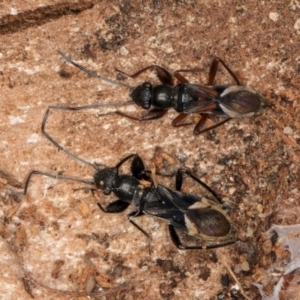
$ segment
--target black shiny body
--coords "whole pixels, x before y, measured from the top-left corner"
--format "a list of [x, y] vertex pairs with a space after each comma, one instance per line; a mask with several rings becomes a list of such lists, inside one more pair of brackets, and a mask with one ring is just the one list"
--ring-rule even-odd
[[[172, 240], [177, 247], [181, 249], [191, 249], [212, 248], [226, 245], [234, 242], [236, 231], [229, 217], [221, 207], [219, 202], [210, 200], [204, 197], [180, 192], [182, 181], [182, 175], [186, 174], [202, 185], [215, 195], [212, 190], [186, 170], [182, 169], [179, 170], [176, 177], [176, 185], [178, 190], [174, 190], [159, 184], [155, 187], [143, 166], [143, 162], [138, 155], [130, 155], [124, 159], [114, 168], [105, 168], [97, 172], [94, 176], [96, 187], [101, 190], [107, 195], [112, 193], [118, 198], [105, 207], [98, 203], [100, 209], [106, 213], [116, 213], [124, 211], [131, 203], [135, 209], [128, 216], [129, 221], [145, 234], [149, 238], [148, 234], [135, 223], [132, 218], [146, 214], [162, 219], [169, 224], [169, 229]], [[181, 242], [176, 231], [178, 230], [188, 235], [201, 241], [200, 246], [184, 246]], [[126, 174], [122, 175], [118, 174], [118, 170], [121, 164], [132, 157], [133, 159], [131, 166], [131, 175]], [[148, 182], [150, 186], [145, 186], [139, 181], [141, 180]]]
[[[187, 114], [196, 112], [221, 116], [225, 117], [236, 118], [250, 117], [259, 114], [262, 109], [266, 107], [266, 101], [262, 96], [250, 88], [234, 85], [223, 85], [221, 86], [206, 86], [198, 87], [199, 91], [202, 88], [202, 92], [198, 91], [198, 99], [193, 102], [191, 102], [186, 106], [185, 111]], [[202, 93], [202, 98], [200, 95]]]
[[144, 109], [149, 109], [151, 106], [158, 109], [166, 110], [171, 108], [178, 112], [183, 112], [190, 106], [198, 100], [199, 100], [199, 94], [195, 93], [195, 89], [191, 88], [195, 85], [181, 83], [175, 86], [164, 84], [153, 86], [150, 82], [146, 82], [141, 85], [137, 86], [130, 95], [132, 99], [136, 104]]
[[[147, 232], [134, 222], [133, 218], [146, 214], [163, 220], [168, 224], [170, 236], [175, 246], [181, 249], [192, 249], [213, 248], [227, 245], [235, 242], [236, 238], [236, 230], [230, 218], [222, 208], [220, 199], [216, 193], [208, 186], [185, 169], [179, 169], [176, 175], [176, 190], [171, 189], [163, 185], [159, 184], [155, 186], [153, 181], [145, 167], [143, 162], [137, 154], [131, 154], [120, 161], [116, 166], [111, 168], [107, 167], [100, 169], [98, 165], [87, 163], [95, 168], [96, 172], [92, 180], [86, 180], [58, 175], [58, 176], [35, 170], [30, 173], [25, 183], [24, 194], [26, 194], [32, 175], [38, 175], [47, 176], [52, 178], [80, 182], [94, 186], [93, 191], [102, 191], [104, 195], [108, 195], [113, 194], [117, 199], [111, 202], [105, 207], [98, 201], [98, 205], [101, 210], [106, 213], [119, 213], [124, 211], [131, 205], [134, 210], [127, 215], [129, 221], [145, 235], [150, 238]], [[187, 175], [210, 192], [214, 196], [216, 200], [211, 200], [204, 197], [188, 193], [184, 193], [180, 191], [183, 183], [183, 175]], [[130, 174], [119, 174], [119, 169], [124, 163], [132, 158]], [[193, 240], [187, 244], [182, 242], [182, 237], [185, 241], [188, 239]], [[85, 160], [77, 159], [83, 162]]]
[[[185, 70], [183, 69], [175, 71], [173, 76], [165, 69], [157, 65], [151, 65], [142, 69], [131, 75], [125, 73], [119, 70], [116, 71], [129, 77], [134, 78], [148, 70], [156, 72], [158, 78], [162, 84], [153, 86], [149, 81], [135, 87], [99, 75], [77, 64], [62, 52], [58, 51], [61, 56], [67, 61], [90, 75], [98, 78], [102, 80], [116, 85], [123, 86], [131, 90], [130, 98], [134, 101], [125, 103], [123, 105], [134, 103], [148, 111], [141, 116], [131, 115], [118, 110], [102, 115], [113, 114], [117, 114], [135, 120], [142, 121], [158, 119], [165, 115], [169, 109], [173, 109], [179, 113], [177, 117], [172, 121], [172, 125], [176, 127], [190, 125], [194, 123], [184, 121], [187, 116], [194, 113], [202, 115], [200, 119], [193, 129], [194, 136], [216, 128], [234, 118], [240, 118], [257, 116], [267, 104], [264, 97], [252, 89], [242, 86], [236, 76], [226, 64], [223, 60], [217, 57], [213, 59], [209, 72], [208, 81], [206, 85], [192, 84], [180, 73], [187, 72], [200, 72], [199, 68]], [[237, 84], [235, 85], [222, 85], [218, 86], [214, 84], [215, 77], [217, 73], [219, 63], [221, 63]], [[105, 104], [95, 104], [76, 108], [70, 107], [49, 107], [52, 109], [77, 110], [107, 106], [116, 106], [116, 102]], [[226, 118], [210, 126], [206, 125], [208, 115], [216, 115]], [[48, 111], [45, 115], [42, 127], [45, 127]], [[174, 86], [172, 77], [176, 78], [179, 83]], [[45, 131], [43, 132], [47, 138], [51, 139]]]

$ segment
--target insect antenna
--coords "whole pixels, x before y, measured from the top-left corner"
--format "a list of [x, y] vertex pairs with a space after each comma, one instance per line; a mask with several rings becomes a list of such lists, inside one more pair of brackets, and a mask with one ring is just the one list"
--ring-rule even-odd
[[90, 75], [106, 82], [121, 86], [125, 87], [131, 90], [132, 90], [136, 87], [130, 85], [124, 84], [120, 82], [112, 80], [112, 79], [101, 76], [89, 70], [73, 61], [72, 59], [65, 54], [59, 50], [56, 51], [65, 59], [65, 60], [81, 70]]
[[[104, 166], [106, 165], [97, 163], [98, 164], [92, 163], [91, 163], [73, 154], [60, 145], [57, 141], [55, 141], [45, 129], [47, 120], [51, 109], [62, 110], [72, 110], [76, 111], [85, 109], [102, 107], [115, 106], [123, 105], [125, 104], [115, 103], [104, 103], [102, 104], [97, 104], [78, 107], [53, 106], [49, 106], [44, 115], [41, 127], [42, 134], [54, 145], [59, 149], [61, 150], [69, 156], [76, 160], [81, 162], [92, 167], [97, 171], [100, 171], [99, 166], [101, 166], [106, 167]], [[126, 104], [130, 104], [132, 103], [128, 103]]]
[[33, 175], [39, 175], [48, 177], [61, 180], [67, 180], [72, 181], [79, 182], [91, 185], [95, 185], [95, 182], [90, 180], [86, 180], [72, 177], [63, 176], [59, 175], [55, 175], [40, 171], [34, 170], [32, 171], [31, 171], [26, 180], [23, 194], [26, 195], [27, 193], [28, 188], [30, 180]]

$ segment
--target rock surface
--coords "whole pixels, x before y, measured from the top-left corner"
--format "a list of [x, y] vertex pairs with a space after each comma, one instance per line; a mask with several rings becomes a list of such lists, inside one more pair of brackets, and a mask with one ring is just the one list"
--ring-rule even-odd
[[[275, 239], [271, 250], [264, 251], [264, 234], [272, 224], [292, 225], [300, 222], [299, 211], [300, 89], [299, 22], [300, 8], [299, 1], [218, 1], [59, 1], [5, 1], [0, 3], [0, 73], [1, 93], [0, 116], [0, 200], [0, 215], [1, 291], [2, 299], [30, 299], [32, 294], [36, 299], [83, 299], [89, 293], [98, 299], [140, 299], [212, 299], [223, 292], [225, 299], [242, 299], [231, 276], [225, 285], [222, 279], [228, 273], [222, 261], [234, 270], [249, 299], [261, 299], [258, 290], [251, 283], [255, 282], [263, 285], [265, 294], [271, 294], [274, 286], [282, 274], [266, 274], [265, 270], [279, 257], [285, 266], [289, 251], [279, 251]], [[174, 247], [168, 235], [167, 226], [163, 221], [148, 217], [138, 218], [138, 222], [152, 237], [150, 255], [146, 238], [127, 221], [126, 213], [107, 215], [99, 210], [96, 197], [88, 190], [77, 190], [82, 184], [56, 180], [39, 176], [33, 176], [27, 195], [23, 197], [22, 192], [27, 175], [34, 169], [53, 174], [83, 178], [92, 178], [94, 169], [69, 157], [48, 141], [41, 133], [41, 123], [48, 105], [78, 106], [96, 103], [125, 102], [129, 100], [129, 91], [122, 87], [111, 85], [91, 77], [66, 63], [55, 50], [64, 51], [82, 65], [102, 75], [134, 86], [147, 80], [157, 85], [158, 79], [151, 71], [135, 79], [124, 78], [115, 72], [115, 67], [131, 74], [148, 65], [156, 64], [171, 70], [201, 68], [200, 74], [186, 74], [191, 82], [206, 84], [210, 63], [215, 56], [223, 58], [243, 83], [265, 95], [270, 105], [262, 115], [254, 118], [233, 120], [215, 130], [196, 137], [192, 135], [193, 126], [175, 128], [170, 125], [177, 114], [170, 110], [162, 119], [146, 122], [139, 122], [113, 115], [104, 117], [98, 115], [115, 108], [79, 111], [51, 111], [47, 128], [51, 136], [71, 152], [89, 161], [113, 166], [129, 153], [139, 153], [149, 169], [158, 147], [175, 161], [160, 165], [166, 172], [184, 166], [189, 168], [219, 194], [229, 207], [228, 212], [238, 228], [238, 240], [235, 244], [218, 249], [198, 251], [180, 251]], [[299, 271], [296, 270], [281, 292], [282, 299], [295, 299], [299, 293]], [[233, 83], [230, 77], [221, 67], [215, 83], [222, 84]], [[188, 179], [183, 187], [186, 192], [207, 194]], [[119, 108], [132, 114], [143, 114], [142, 110], [133, 106]], [[174, 179], [164, 178], [160, 181], [174, 189]], [[101, 203], [107, 203], [114, 198], [101, 195]], [[249, 270], [238, 267], [249, 263]], [[198, 116], [192, 116], [191, 121], [196, 123]]]

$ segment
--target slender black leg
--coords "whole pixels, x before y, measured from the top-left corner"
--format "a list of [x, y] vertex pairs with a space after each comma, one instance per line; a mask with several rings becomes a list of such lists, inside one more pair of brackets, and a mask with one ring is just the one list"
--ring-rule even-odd
[[121, 160], [115, 167], [117, 169], [118, 169], [127, 161], [132, 158], [133, 158], [133, 160], [131, 164], [131, 172], [135, 178], [140, 179], [142, 179], [150, 181], [151, 178], [149, 176], [150, 171], [145, 169], [144, 163], [138, 154], [131, 154]]
[[[130, 203], [122, 201], [122, 200], [119, 199], [112, 202], [105, 207], [102, 206], [100, 202], [97, 203], [98, 207], [105, 213], [120, 213], [127, 209]], [[146, 236], [148, 240], [149, 248], [149, 253], [150, 251], [150, 244], [151, 238], [149, 234], [131, 219], [134, 218], [144, 215], [142, 212], [138, 211], [133, 211], [127, 215], [127, 217], [130, 223], [134, 226]]]
[[168, 110], [167, 109], [163, 109], [153, 108], [146, 113], [140, 117], [133, 116], [120, 111], [115, 111], [114, 113], [128, 118], [133, 120], [142, 121], [146, 121], [151, 120], [158, 119], [162, 117], [166, 114]]
[[131, 154], [127, 156], [120, 161], [115, 167], [117, 169], [119, 169], [121, 166], [122, 165], [127, 161], [132, 158], [138, 156], [138, 154]]
[[206, 184], [203, 182], [198, 178], [192, 174], [189, 170], [182, 168], [178, 170], [176, 176], [176, 190], [178, 190], [180, 191], [182, 186], [183, 180], [183, 174], [185, 174], [187, 175], [210, 192], [218, 201], [218, 202], [222, 203], [222, 201], [220, 197]]
[[183, 121], [189, 114], [185, 113], [181, 113], [171, 122], [172, 126], [177, 127], [184, 126], [188, 126], [193, 124], [192, 122], [186, 123], [182, 123]]
[[198, 135], [214, 129], [226, 123], [232, 119], [233, 118], [226, 118], [226, 119], [219, 122], [211, 126], [207, 127], [203, 129], [204, 122], [203, 124], [202, 119], [197, 123], [193, 131], [194, 135]]
[[136, 178], [140, 180], [145, 180], [151, 182], [151, 176], [148, 175], [150, 171], [146, 170], [143, 162], [139, 155], [136, 155], [133, 160], [131, 166], [131, 172], [135, 178]]
[[173, 83], [173, 79], [172, 76], [168, 71], [161, 67], [157, 65], [152, 65], [142, 69], [131, 75], [117, 69], [115, 70], [118, 72], [132, 78], [136, 78], [137, 77], [141, 74], [148, 70], [155, 71], [160, 81], [164, 84], [171, 85], [172, 87]]
[[132, 225], [133, 225], [146, 236], [148, 241], [148, 245], [149, 255], [151, 255], [151, 237], [148, 233], [132, 220], [132, 218], [135, 218], [143, 215], [145, 214], [140, 211], [134, 211], [127, 215], [128, 219]]
[[128, 208], [129, 204], [128, 202], [125, 202], [119, 199], [112, 202], [105, 207], [103, 207], [100, 203], [100, 202], [97, 203], [98, 207], [105, 213], [118, 213], [122, 212]]
[[143, 229], [132, 220], [132, 218], [134, 218], [144, 215], [143, 213], [134, 211], [134, 212], [129, 213], [127, 216], [127, 217], [131, 224], [132, 224], [139, 230], [149, 239], [151, 239], [150, 235]]
[[225, 68], [235, 81], [237, 85], [240, 85], [240, 82], [236, 76], [233, 72], [227, 65], [223, 60], [217, 57], [212, 61], [212, 62], [209, 73], [209, 85], [213, 85], [214, 80], [217, 72], [218, 66], [218, 65], [220, 62], [223, 66]]

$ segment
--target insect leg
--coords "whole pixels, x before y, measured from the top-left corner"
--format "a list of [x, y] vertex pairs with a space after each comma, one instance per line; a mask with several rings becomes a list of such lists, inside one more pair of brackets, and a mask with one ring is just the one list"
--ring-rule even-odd
[[203, 115], [199, 122], [196, 125], [193, 132], [195, 134], [193, 135], [198, 135], [216, 128], [222, 125], [230, 120], [232, 119], [230, 118], [226, 118], [226, 119], [219, 122], [209, 127], [207, 127], [203, 129], [205, 123], [208, 117], [208, 115]]
[[161, 67], [157, 65], [152, 65], [142, 69], [131, 75], [124, 72], [120, 70], [116, 69], [116, 71], [129, 77], [134, 78], [135, 78], [141, 74], [148, 70], [155, 71], [160, 81], [164, 84], [171, 85], [172, 87], [173, 83], [173, 79], [172, 76], [168, 71]]
[[176, 190], [180, 191], [182, 186], [183, 180], [183, 174], [185, 174], [191, 178], [206, 189], [217, 199], [219, 203], [222, 203], [222, 201], [220, 197], [206, 184], [194, 175], [188, 170], [184, 168], [180, 168], [177, 172], [176, 177]]
[[132, 220], [132, 218], [138, 217], [144, 215], [142, 212], [138, 212], [135, 211], [131, 212], [131, 213], [127, 215], [129, 222], [132, 224], [139, 230], [149, 239], [151, 239], [150, 235], [143, 229]]
[[219, 62], [220, 63], [223, 65], [223, 66], [228, 72], [236, 82], [237, 85], [240, 85], [240, 82], [236, 76], [233, 72], [227, 65], [223, 60], [217, 57], [215, 57], [212, 62], [210, 68], [209, 72], [209, 76], [208, 85], [213, 85], [214, 80], [217, 72]]
[[199, 68], [195, 68], [193, 69], [181, 69], [174, 72], [174, 76], [179, 82], [184, 83], [189, 83], [189, 82], [183, 75], [179, 74], [183, 72], [188, 73], [197, 73], [201, 71]]
[[134, 177], [140, 180], [152, 181], [151, 176], [147, 175], [152, 172], [150, 171], [145, 169], [144, 163], [143, 162], [139, 155], [136, 155], [133, 160], [131, 166], [131, 172]]
[[133, 157], [137, 157], [139, 155], [137, 154], [131, 154], [127, 156], [120, 161], [115, 167], [117, 169], [119, 169], [125, 162]]
[[128, 208], [129, 205], [130, 204], [119, 199], [112, 202], [105, 207], [103, 207], [100, 203], [100, 202], [97, 203], [98, 207], [105, 213], [118, 213], [122, 212]]
[[144, 215], [145, 214], [139, 211], [134, 211], [127, 215], [127, 217], [130, 223], [134, 226], [140, 231], [147, 237], [149, 250], [149, 255], [151, 255], [151, 236], [142, 228], [131, 219], [137, 217]]
[[172, 126], [177, 127], [184, 126], [188, 126], [193, 124], [192, 122], [188, 123], [182, 123], [182, 122], [189, 114], [184, 113], [180, 113], [172, 122]]
[[137, 117], [130, 115], [127, 114], [120, 111], [116, 111], [115, 114], [116, 114], [129, 118], [133, 120], [143, 121], [150, 120], [158, 119], [164, 116], [168, 110], [163, 109], [153, 108], [141, 117]]

